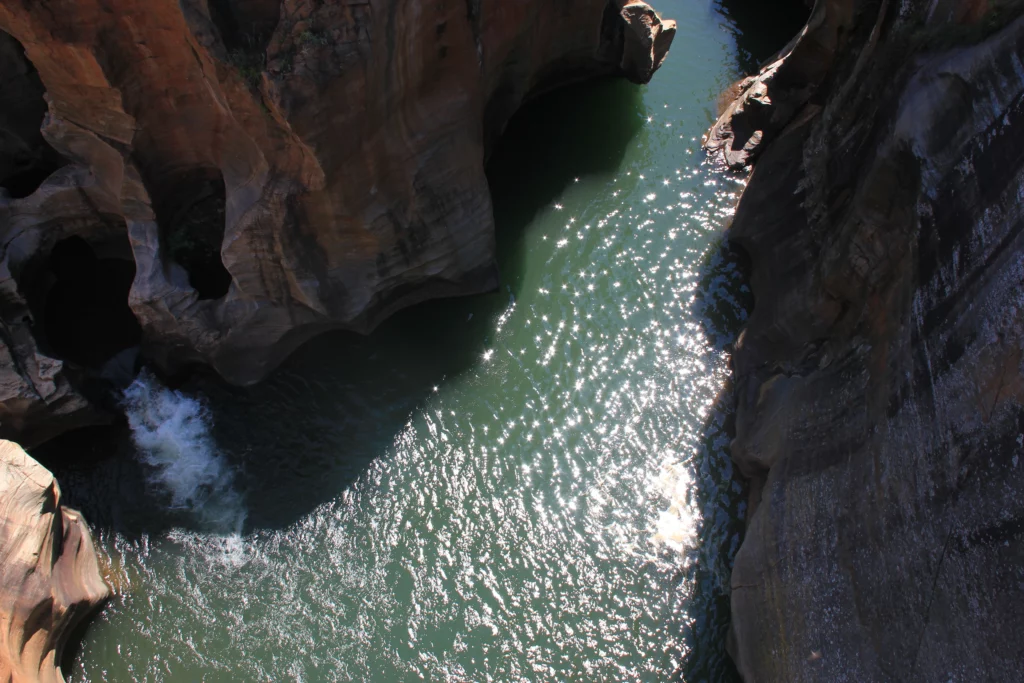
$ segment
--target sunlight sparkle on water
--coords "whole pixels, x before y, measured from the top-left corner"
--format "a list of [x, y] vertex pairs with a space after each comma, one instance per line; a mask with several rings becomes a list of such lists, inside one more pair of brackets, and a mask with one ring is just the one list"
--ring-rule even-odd
[[[232, 482], [251, 521], [222, 549], [174, 518], [133, 535], [107, 531], [96, 536], [125, 586], [87, 632], [69, 681], [295, 680], [425, 681], [725, 681], [721, 633], [727, 615], [716, 606], [728, 590], [728, 568], [743, 507], [742, 491], [734, 486], [721, 399], [728, 376], [728, 326], [744, 318], [732, 288], [739, 275], [721, 262], [716, 245], [743, 182], [687, 150], [715, 113], [714, 97], [737, 78], [734, 37], [724, 16], [697, 3], [663, 0], [681, 28], [673, 53], [648, 87], [602, 80], [569, 92], [505, 151], [494, 148], [491, 197], [498, 243], [477, 244], [462, 256], [471, 261], [496, 246], [501, 287], [496, 293], [438, 302], [401, 314], [368, 337], [329, 335], [305, 346], [263, 384], [244, 389], [204, 385], [193, 398], [210, 410], [209, 449], [237, 474]], [[713, 663], [692, 678], [682, 665], [694, 645]], [[134, 491], [135, 479], [107, 481], [109, 469], [98, 474], [100, 496], [115, 487]], [[671, 208], [657, 205], [656, 185], [673, 189]], [[106, 518], [132, 519], [137, 509], [117, 510]], [[141, 509], [152, 515], [155, 498], [140, 496]]]

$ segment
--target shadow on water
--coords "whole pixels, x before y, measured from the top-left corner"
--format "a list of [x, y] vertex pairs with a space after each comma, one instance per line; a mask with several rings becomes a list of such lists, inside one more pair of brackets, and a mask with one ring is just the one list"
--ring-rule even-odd
[[766, 2], [762, 0], [716, 0], [720, 14], [729, 20], [736, 41], [739, 65], [743, 74], [755, 74], [760, 66], [786, 45], [789, 40], [797, 35], [808, 19], [810, 11], [803, 0], [783, 0], [779, 2]]
[[[744, 531], [747, 487], [732, 464], [729, 444], [735, 432], [734, 420], [735, 408], [731, 378], [722, 390], [708, 414], [693, 462], [697, 484], [693, 491], [695, 506], [701, 511], [693, 551], [681, 574], [682, 585], [692, 587], [687, 597], [688, 624], [684, 628], [685, 657], [676, 679], [686, 683], [743, 683], [726, 649], [730, 619], [730, 577], [734, 558]], [[706, 337], [717, 351], [731, 353], [753, 305], [753, 298], [747, 283], [750, 259], [724, 239], [711, 252], [700, 270], [700, 285], [696, 293], [696, 309]]]
[[[424, 303], [393, 316], [369, 336], [340, 332], [324, 334], [301, 347], [265, 381], [251, 388], [231, 387], [206, 371], [189, 378], [179, 390], [201, 398], [212, 416], [212, 433], [218, 448], [234, 467], [246, 505], [245, 531], [286, 528], [352, 485], [375, 459], [383, 456], [412, 417], [443, 382], [471, 368], [477, 362], [498, 317], [509, 305], [509, 292], [516, 293], [525, 261], [524, 231], [538, 211], [552, 203], [576, 178], [615, 171], [631, 139], [642, 127], [640, 89], [622, 81], [602, 80], [573, 86], [542, 96], [520, 109], [497, 144], [486, 168], [495, 209], [501, 287], [499, 293]], [[147, 481], [147, 472], [138, 459], [124, 420], [118, 425], [74, 431], [33, 450], [32, 454], [55, 473], [61, 484], [66, 505], [81, 510], [100, 535], [118, 534], [131, 540], [161, 535], [174, 528], [197, 530], [195, 518], [166, 509], [167, 496]], [[71, 635], [62, 660], [70, 671], [88, 627], [88, 620]]]
[[[730, 582], [733, 562], [745, 530], [747, 484], [732, 463], [729, 445], [735, 434], [735, 404], [731, 377], [711, 407], [693, 463], [697, 484], [692, 494], [701, 513], [692, 554], [681, 573], [680, 585], [693, 587], [686, 597], [688, 622], [684, 629], [685, 657], [674, 678], [684, 683], [743, 683], [726, 647], [731, 617]], [[700, 284], [695, 301], [704, 332], [716, 350], [731, 353], [755, 301], [748, 285], [749, 256], [729, 243], [726, 233], [717, 248], [711, 250], [700, 271]], [[736, 41], [738, 64], [742, 73], [753, 74], [792, 39], [805, 24], [811, 11], [802, 0], [768, 3], [756, 0], [716, 0], [718, 11], [727, 21]], [[722, 482], [732, 483], [726, 491]]]
[[[326, 333], [303, 346], [264, 382], [249, 388], [231, 387], [204, 371], [186, 380], [180, 391], [200, 397], [209, 410], [216, 447], [236, 471], [235, 486], [243, 492], [246, 510], [245, 531], [286, 528], [352, 485], [375, 459], [384, 456], [415, 413], [443, 383], [476, 365], [497, 319], [517, 291], [525, 261], [524, 233], [531, 219], [578, 177], [615, 171], [630, 140], [642, 127], [640, 89], [623, 81], [601, 80], [569, 87], [538, 98], [519, 111], [496, 146], [487, 167], [496, 216], [501, 289], [494, 294], [424, 303], [395, 315], [368, 337], [344, 332]], [[33, 454], [58, 475], [68, 505], [81, 509], [95, 528], [133, 538], [161, 534], [173, 528], [199, 530], [189, 514], [167, 510], [165, 495], [147, 481], [147, 472], [135, 456], [129, 430], [124, 425], [76, 431], [35, 450]]]
[[[613, 171], [620, 162], [630, 138], [641, 128], [639, 89], [620, 81], [597, 81], [554, 92], [527, 105], [513, 119], [493, 152], [487, 171], [495, 207], [501, 287], [497, 293], [468, 298], [430, 302], [397, 314], [368, 337], [341, 333], [326, 334], [303, 347], [268, 382], [244, 391], [217, 384], [206, 390], [212, 402], [232, 405], [230, 410], [217, 411], [216, 435], [218, 443], [246, 443], [249, 450], [242, 459], [250, 528], [279, 528], [288, 526], [351, 485], [374, 460], [386, 453], [413, 414], [444, 383], [478, 364], [498, 318], [516, 293], [525, 260], [524, 233], [532, 217], [556, 198], [575, 177]], [[594, 136], [603, 137], [607, 143], [594, 150]]]
[[513, 118], [496, 146], [487, 166], [496, 222], [499, 263], [503, 286], [518, 294], [525, 261], [525, 230], [540, 210], [551, 205], [577, 178], [604, 174], [611, 175], [617, 170], [629, 143], [644, 125], [641, 88], [622, 79], [603, 79], [557, 90], [529, 103]]
[[[570, 187], [576, 177], [616, 172], [631, 139], [643, 127], [641, 90], [623, 81], [599, 81], [555, 91], [520, 110], [496, 145], [487, 167], [496, 218], [501, 287], [495, 294], [423, 304], [394, 316], [369, 337], [331, 332], [306, 344], [266, 381], [252, 388], [233, 388], [205, 375], [192, 378], [181, 390], [204, 397], [213, 415], [213, 436], [238, 473], [237, 483], [246, 500], [246, 531], [287, 528], [352, 485], [375, 460], [384, 457], [415, 414], [444, 382], [470, 370], [477, 362], [512, 294], [518, 296], [527, 262], [526, 230], [534, 217]], [[727, 452], [732, 430], [733, 398], [726, 387], [709, 414], [694, 462], [698, 483], [692, 495], [703, 514], [692, 559], [679, 574], [688, 618], [683, 635], [688, 652], [675, 677], [687, 683], [729, 683], [740, 680], [724, 649], [729, 620], [729, 574], [742, 531], [745, 506], [743, 486], [734, 476]], [[78, 432], [33, 452], [57, 473], [69, 504], [83, 510], [93, 527], [134, 537], [162, 534], [173, 527], [189, 527], [189, 519], [159, 510], [142, 467], [137, 463], [126, 427]], [[744, 297], [741, 260], [724, 245], [702, 266], [699, 296], [705, 332], [719, 350], [730, 350], [752, 303]], [[755, 0], [716, 0], [736, 36], [742, 69], [749, 73], [794, 35], [807, 16], [799, 0], [783, 3], [784, 11]], [[732, 482], [731, 490], [699, 485], [702, 480]], [[725, 495], [734, 507], [725, 514], [720, 499]], [[77, 650], [72, 643], [64, 659], [69, 662]]]

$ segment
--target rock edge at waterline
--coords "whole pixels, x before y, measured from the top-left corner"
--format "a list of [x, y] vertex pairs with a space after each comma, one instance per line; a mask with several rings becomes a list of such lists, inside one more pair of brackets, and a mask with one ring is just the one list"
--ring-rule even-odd
[[736, 555], [731, 581], [731, 652], [746, 683], [877, 681], [935, 682], [1020, 681], [1024, 632], [1024, 312], [1024, 3], [969, 0], [819, 0], [801, 34], [754, 78], [745, 80], [706, 140], [707, 148], [732, 168], [757, 160], [728, 236], [751, 257], [751, 288], [757, 301], [733, 354], [737, 407], [732, 457], [751, 482], [746, 535]]
[[[666, 57], [676, 26], [638, 0], [413, 0], [401, 3], [242, 0], [225, 4], [171, 0], [77, 0], [54, 12], [48, 3], [0, 2], [0, 82], [19, 94], [18, 105], [0, 113], [0, 163], [19, 154], [39, 162], [9, 186], [46, 176], [27, 197], [0, 191], [0, 433], [30, 447], [69, 429], [103, 420], [85, 386], [121, 373], [134, 357], [113, 363], [120, 353], [140, 348], [143, 357], [171, 373], [195, 363], [208, 364], [232, 384], [258, 382], [306, 340], [331, 329], [367, 332], [397, 310], [426, 300], [493, 290], [497, 285], [494, 219], [484, 166], [488, 152], [524, 100], [566, 83], [607, 75], [646, 83]], [[53, 252], [70, 239], [105, 272], [125, 271], [94, 302], [118, 325], [60, 320], [84, 305], [56, 306], [55, 286], [70, 303], [93, 278], [76, 272], [74, 259], [54, 269]], [[49, 332], [62, 332], [71, 349], [98, 334], [92, 364], [76, 361]]]

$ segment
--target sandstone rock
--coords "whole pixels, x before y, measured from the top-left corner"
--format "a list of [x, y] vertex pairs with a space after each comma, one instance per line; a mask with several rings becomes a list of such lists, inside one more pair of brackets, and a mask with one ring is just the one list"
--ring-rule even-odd
[[[0, 438], [15, 438], [30, 447], [70, 429], [109, 422], [111, 417], [81, 392], [92, 383], [87, 371], [73, 360], [80, 357], [73, 352], [70, 361], [58, 357], [54, 351], [70, 345], [90, 346], [92, 333], [99, 339], [114, 331], [103, 327], [109, 320], [85, 306], [70, 312], [69, 318], [84, 318], [77, 326], [50, 325], [54, 312], [43, 297], [69, 289], [86, 294], [95, 289], [95, 279], [87, 274], [85, 282], [59, 283], [47, 263], [55, 245], [72, 237], [85, 237], [101, 249], [121, 243], [122, 256], [131, 259], [123, 220], [113, 214], [97, 213], [104, 208], [92, 201], [91, 191], [96, 187], [95, 177], [82, 167], [71, 165], [57, 170], [30, 196], [0, 206], [0, 327]], [[137, 331], [124, 342], [115, 338], [112, 353], [138, 344]], [[61, 332], [66, 339], [49, 339], [46, 331]], [[127, 301], [115, 302], [128, 315]], [[130, 277], [122, 289], [125, 296], [130, 286]]]
[[109, 597], [109, 590], [101, 578], [90, 533], [80, 514], [62, 507], [60, 488], [50, 473], [13, 442], [0, 441], [0, 681], [7, 683], [54, 683], [63, 681], [59, 663], [66, 638], [74, 626]]
[[64, 163], [61, 157], [43, 141], [40, 124], [47, 107], [42, 97], [43, 87], [16, 40], [7, 34], [0, 33], [0, 90], [3, 94], [4, 105], [0, 113], [0, 183], [10, 195], [21, 197], [31, 192], [42, 178], [47, 176]]
[[756, 305], [734, 355], [738, 405], [733, 457], [752, 482], [747, 534], [736, 557], [733, 575], [731, 650], [745, 681], [1019, 681], [1024, 638], [1024, 465], [1024, 203], [1024, 72], [1019, 68], [1024, 39], [1020, 6], [996, 16], [969, 2], [881, 2], [831, 0], [817, 3], [813, 16], [829, 25], [846, 26], [827, 58], [828, 76], [807, 81], [813, 90], [764, 127], [766, 143], [736, 213], [730, 238], [750, 254]]
[[733, 97], [716, 123], [705, 136], [704, 147], [731, 168], [742, 168], [753, 162], [758, 154], [809, 100], [828, 73], [845, 31], [849, 31], [854, 19], [849, 2], [816, 2], [805, 28], [754, 76], [746, 78], [733, 86]]
[[[611, 26], [615, 37], [607, 41], [604, 48], [612, 59], [620, 52], [619, 65], [624, 75], [636, 83], [647, 83], [666, 58], [676, 31], [675, 21], [663, 21], [655, 10], [645, 3], [631, 0], [624, 4], [618, 14], [621, 22], [613, 22], [606, 20], [606, 32]], [[612, 3], [609, 8], [616, 7]]]
[[[84, 238], [99, 259], [135, 264], [129, 292], [110, 292], [110, 307], [128, 300], [142, 331], [85, 330], [97, 349], [87, 375], [141, 339], [143, 355], [171, 372], [193, 362], [208, 363], [232, 383], [257, 382], [303, 341], [327, 329], [369, 330], [394, 311], [425, 299], [484, 291], [496, 287], [493, 218], [483, 164], [490, 146], [526, 98], [569, 81], [614, 74], [644, 83], [664, 60], [675, 26], [636, 0], [444, 0], [311, 2], [303, 0], [85, 0], [74, 2], [0, 0], [0, 50], [11, 65], [0, 72], [28, 102], [0, 122], [51, 173], [16, 177], [22, 187], [40, 181], [37, 191], [0, 201], [0, 260], [4, 265], [4, 293], [15, 313], [1, 315], [7, 327], [34, 334], [40, 352], [76, 370], [46, 332], [61, 313], [45, 316], [53, 276], [46, 263], [52, 250], [71, 235]], [[52, 409], [29, 388], [6, 410], [28, 424]], [[21, 361], [37, 351], [9, 348], [15, 373], [5, 372], [7, 384], [34, 384]], [[85, 398], [68, 388], [67, 412], [85, 420]]]

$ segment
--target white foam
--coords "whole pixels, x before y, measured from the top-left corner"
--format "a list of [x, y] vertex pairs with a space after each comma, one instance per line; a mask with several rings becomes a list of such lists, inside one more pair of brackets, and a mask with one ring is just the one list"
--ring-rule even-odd
[[670, 459], [662, 464], [662, 469], [658, 484], [663, 495], [671, 503], [667, 510], [662, 511], [656, 523], [656, 530], [653, 537], [655, 543], [663, 544], [680, 552], [684, 552], [691, 549], [695, 546], [700, 514], [691, 500], [694, 483], [693, 475], [689, 466], [674, 459]]
[[211, 420], [207, 409], [196, 399], [163, 386], [148, 373], [144, 372], [124, 392], [125, 408], [134, 441], [144, 462], [152, 467], [150, 482], [169, 492], [171, 508], [188, 510], [206, 531], [223, 534], [240, 534], [246, 513], [242, 497], [235, 488], [234, 471], [218, 451], [211, 434]]

